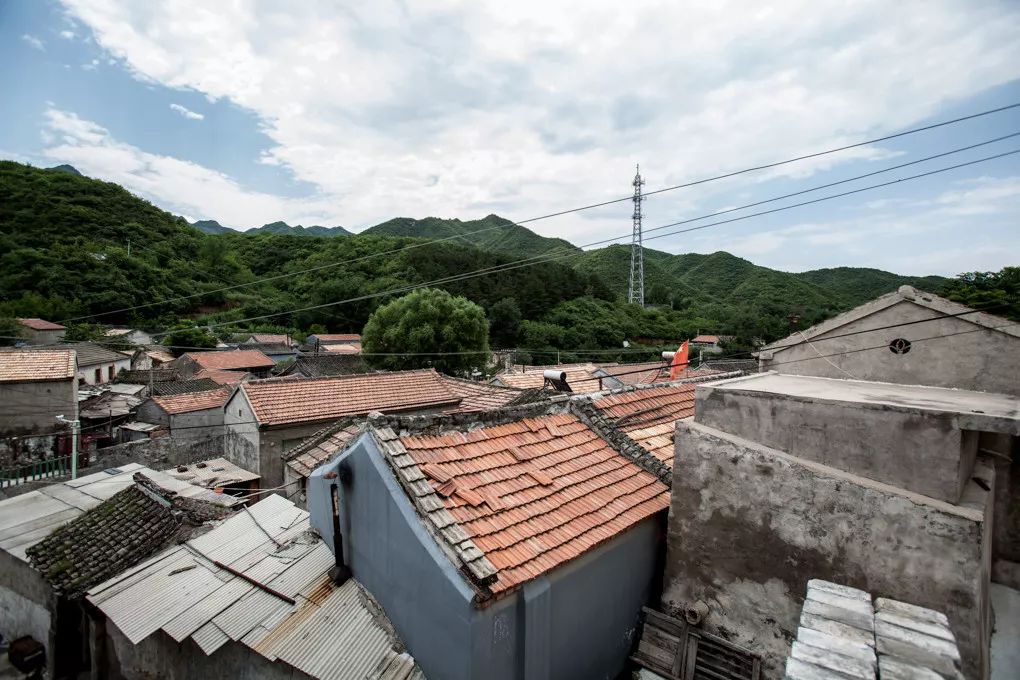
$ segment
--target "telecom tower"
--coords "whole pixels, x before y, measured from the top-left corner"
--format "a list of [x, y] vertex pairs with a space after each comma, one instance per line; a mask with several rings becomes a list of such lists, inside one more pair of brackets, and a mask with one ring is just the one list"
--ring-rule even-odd
[[641, 202], [646, 199], [642, 194], [642, 187], [645, 183], [640, 174], [640, 166], [638, 165], [635, 177], [632, 183], [634, 187], [633, 204], [634, 202], [631, 264], [628, 294], [628, 302], [644, 305], [644, 282], [642, 220]]

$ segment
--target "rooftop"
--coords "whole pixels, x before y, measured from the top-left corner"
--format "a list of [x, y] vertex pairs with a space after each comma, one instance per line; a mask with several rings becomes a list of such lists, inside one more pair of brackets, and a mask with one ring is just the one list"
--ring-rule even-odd
[[207, 369], [203, 368], [194, 374], [194, 379], [208, 379], [220, 385], [235, 385], [245, 379], [249, 374], [244, 371], [236, 371], [221, 369]]
[[54, 347], [66, 348], [75, 350], [77, 357], [77, 363], [79, 368], [98, 364], [107, 364], [127, 360], [130, 356], [119, 352], [109, 349], [97, 344], [86, 342], [80, 342], [76, 343], [63, 343]]
[[674, 456], [673, 434], [677, 420], [695, 416], [695, 384], [684, 384], [643, 389], [611, 394], [594, 400], [592, 405], [608, 420], [607, 424], [623, 432], [663, 463], [672, 468]]
[[164, 396], [155, 396], [151, 399], [168, 414], [178, 414], [216, 408], [222, 408], [232, 393], [230, 389], [224, 387], [209, 391], [184, 393]]
[[322, 345], [319, 349], [330, 354], [361, 354], [361, 345], [352, 343], [339, 343], [337, 344]]
[[116, 493], [112, 497], [60, 527], [26, 551], [32, 564], [59, 594], [72, 598], [81, 597], [88, 588], [131, 567], [163, 547], [185, 529], [184, 520], [193, 526], [221, 517], [230, 512], [225, 507], [189, 499], [183, 500], [163, 490], [139, 472], [133, 475], [136, 483]]
[[387, 445], [381, 446], [418, 508], [446, 537], [452, 535], [448, 526], [452, 520], [467, 538], [448, 547], [462, 559], [478, 585], [499, 596], [572, 560], [669, 506], [669, 490], [656, 477], [626, 458], [571, 413], [532, 417], [464, 432], [456, 431], [440, 435], [396, 435], [388, 428], [372, 430], [376, 438]]
[[865, 406], [954, 414], [958, 414], [961, 429], [1002, 432], [1020, 436], [1020, 399], [1014, 396], [957, 389], [782, 374], [769, 372], [707, 384], [699, 387], [699, 395], [702, 390], [772, 393], [807, 401], [850, 402]]
[[224, 351], [190, 352], [182, 356], [189, 358], [202, 368], [211, 369], [221, 369], [230, 370], [256, 368], [272, 368], [275, 364], [272, 359], [259, 350], [226, 350]]
[[331, 459], [346, 448], [363, 430], [363, 423], [356, 420], [347, 419], [336, 423], [314, 434], [295, 448], [285, 454], [287, 466], [296, 474], [301, 477], [308, 477], [314, 469]]
[[313, 343], [316, 339], [321, 343], [332, 343], [336, 342], [347, 343], [352, 342], [361, 344], [361, 334], [313, 334], [308, 336], [309, 340], [306, 340], [306, 344], [310, 341]]
[[704, 334], [700, 334], [693, 338], [692, 338], [690, 342], [695, 343], [715, 343], [721, 340], [720, 336], [714, 335]]
[[267, 344], [281, 344], [289, 346], [293, 344], [293, 342], [289, 335], [285, 334], [256, 333], [249, 336], [250, 340], [256, 343]]
[[328, 354], [317, 355], [300, 355], [281, 375], [301, 375], [307, 377], [328, 377], [368, 372], [368, 368], [362, 357], [356, 355]]
[[220, 385], [216, 381], [204, 377], [200, 378], [196, 377], [190, 380], [178, 380], [154, 382], [152, 386], [152, 396], [165, 396], [208, 391], [218, 389]]
[[[327, 574], [334, 563], [332, 552], [309, 527], [308, 514], [280, 496], [272, 495], [250, 507], [250, 512], [234, 514], [214, 530], [169, 550], [89, 591], [88, 597], [134, 645], [160, 630], [178, 643], [190, 637], [207, 656], [234, 640], [270, 661], [283, 662], [313, 678], [336, 680], [378, 678], [404, 680], [418, 671], [380, 609], [353, 578], [337, 587]], [[274, 595], [216, 565], [220, 562], [278, 593]]]
[[65, 330], [65, 327], [59, 324], [38, 318], [20, 318], [16, 320], [22, 325], [30, 329], [39, 331], [56, 330]]
[[178, 380], [178, 375], [175, 368], [170, 367], [161, 367], [152, 369], [122, 370], [117, 374], [117, 381], [121, 383], [143, 384]]
[[574, 393], [588, 393], [600, 391], [602, 387], [596, 371], [602, 368], [616, 366], [616, 364], [605, 364], [601, 366], [593, 364], [563, 364], [543, 366], [527, 366], [522, 370], [518, 368], [496, 375], [492, 380], [505, 386], [520, 389], [530, 389], [541, 388], [544, 384], [544, 370], [557, 370], [567, 373], [567, 383]]
[[216, 458], [170, 469], [164, 471], [165, 474], [177, 480], [210, 489], [229, 485], [257, 480], [260, 476], [242, 468], [222, 458]]
[[74, 351], [63, 349], [41, 349], [37, 350], [0, 350], [0, 382], [17, 382], [59, 380], [72, 379], [75, 375], [76, 357]]
[[451, 391], [437, 371], [421, 370], [362, 374], [313, 379], [280, 379], [256, 380], [243, 383], [239, 388], [251, 405], [257, 421], [262, 425], [271, 425], [332, 420], [348, 416], [365, 415], [372, 411], [395, 412], [458, 406], [462, 398]]
[[441, 375], [442, 381], [449, 390], [462, 399], [454, 411], [464, 413], [495, 409], [506, 405], [522, 396], [522, 390], [512, 388], [493, 385], [481, 382]]

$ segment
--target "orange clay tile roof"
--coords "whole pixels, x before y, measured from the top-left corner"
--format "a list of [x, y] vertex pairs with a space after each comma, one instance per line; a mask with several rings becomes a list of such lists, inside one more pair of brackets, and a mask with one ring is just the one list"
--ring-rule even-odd
[[227, 370], [257, 368], [269, 368], [275, 365], [274, 361], [259, 350], [227, 350], [225, 351], [193, 352], [184, 355], [192, 360], [201, 367], [207, 369], [218, 369]]
[[332, 344], [330, 345], [321, 345], [319, 348], [320, 351], [337, 354], [361, 354], [361, 348], [360, 344]]
[[544, 370], [559, 370], [567, 373], [567, 382], [574, 393], [584, 393], [595, 392], [601, 390], [599, 378], [593, 374], [600, 367], [593, 364], [567, 364], [565, 365], [535, 366], [527, 366], [522, 373], [519, 368], [514, 371], [499, 374], [493, 379], [505, 386], [520, 389], [530, 389], [541, 388], [544, 384]]
[[[599, 369], [624, 385], [646, 385], [666, 383], [674, 381], [670, 374], [670, 368], [662, 362], [651, 362], [635, 364], [622, 364]], [[693, 369], [685, 369], [680, 371], [675, 380], [708, 376], [717, 374], [722, 371], [706, 369], [699, 370]], [[604, 385], [608, 388], [611, 384], [604, 380]]]
[[242, 381], [248, 374], [244, 371], [236, 371], [217, 369], [207, 369], [203, 368], [194, 374], [193, 379], [199, 379], [208, 378], [221, 385], [234, 385]]
[[442, 408], [459, 405], [461, 398], [449, 390], [437, 372], [429, 370], [371, 373], [309, 379], [280, 379], [258, 380], [242, 383], [240, 388], [253, 408], [256, 419], [261, 425], [276, 425], [331, 420], [347, 416], [364, 415], [374, 411], [389, 413]]
[[250, 336], [255, 342], [265, 344], [284, 344], [289, 346], [293, 344], [291, 338], [285, 334], [270, 334], [262, 333], [260, 334], [253, 334]]
[[37, 318], [20, 318], [16, 320], [22, 325], [33, 330], [43, 331], [50, 330], [65, 330], [65, 327], [59, 324], [41, 319]]
[[719, 336], [713, 335], [698, 335], [690, 341], [693, 343], [715, 343], [719, 341]]
[[614, 422], [616, 428], [623, 432], [663, 463], [672, 468], [674, 456], [674, 437], [675, 421], [695, 415], [695, 384], [648, 388], [613, 394], [593, 401], [593, 405], [604, 416]]
[[669, 491], [665, 485], [614, 449], [572, 414], [541, 416], [475, 430], [436, 436], [400, 436], [400, 443], [426, 478], [448, 513], [496, 571], [495, 580], [487, 585], [494, 595], [502, 594], [574, 559], [669, 506]]
[[456, 408], [447, 410], [446, 412], [468, 413], [496, 409], [504, 406], [522, 395], [522, 390], [492, 385], [484, 383], [441, 375], [441, 379], [449, 390], [459, 397], [461, 401]]
[[169, 414], [177, 414], [222, 407], [231, 394], [231, 390], [227, 388], [221, 388], [216, 390], [152, 397], [153, 401]]
[[313, 337], [323, 343], [330, 342], [351, 342], [360, 343], [361, 339], [360, 334], [314, 334]]
[[72, 379], [76, 374], [76, 356], [73, 349], [48, 349], [46, 350], [20, 350], [0, 351], [0, 382], [16, 382]]

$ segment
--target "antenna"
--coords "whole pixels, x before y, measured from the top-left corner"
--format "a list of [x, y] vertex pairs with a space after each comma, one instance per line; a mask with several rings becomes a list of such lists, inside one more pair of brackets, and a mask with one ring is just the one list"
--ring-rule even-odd
[[646, 198], [642, 195], [642, 187], [645, 183], [640, 174], [640, 165], [636, 166], [636, 174], [632, 183], [634, 187], [634, 211], [632, 216], [633, 224], [633, 231], [630, 275], [628, 293], [628, 302], [644, 305], [644, 278], [643, 255], [642, 217], [641, 204]]

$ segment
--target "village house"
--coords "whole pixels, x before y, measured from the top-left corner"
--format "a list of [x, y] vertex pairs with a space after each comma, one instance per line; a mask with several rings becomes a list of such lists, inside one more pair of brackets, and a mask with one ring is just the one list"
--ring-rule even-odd
[[280, 343], [253, 343], [249, 344], [243, 344], [238, 348], [257, 350], [269, 357], [277, 364], [293, 360], [297, 356], [298, 352], [296, 348], [288, 344]]
[[194, 526], [221, 516], [238, 501], [134, 464], [39, 488], [0, 502], [0, 632], [7, 641], [29, 636], [44, 646], [48, 677], [67, 677], [89, 668], [87, 649], [87, 621], [79, 604], [87, 589], [131, 567], [182, 536], [187, 537]]
[[724, 352], [721, 342], [722, 343], [732, 340], [732, 336], [723, 336], [707, 334], [700, 334], [688, 341], [692, 350], [698, 350], [702, 352], [715, 354]]
[[587, 363], [583, 364], [566, 364], [527, 366], [513, 366], [509, 369], [499, 373], [491, 380], [491, 384], [520, 389], [542, 389], [545, 384], [545, 371], [555, 371], [566, 376], [565, 381], [573, 393], [580, 394], [597, 392], [603, 390], [602, 382], [597, 374], [601, 368], [612, 367], [618, 365], [613, 363], [598, 365]]
[[124, 344], [140, 346], [152, 344], [152, 337], [146, 332], [138, 329], [124, 328], [110, 328], [105, 331], [105, 336], [109, 341]]
[[240, 343], [243, 345], [258, 345], [262, 344], [283, 345], [293, 348], [296, 344], [289, 334], [257, 333], [253, 334], [245, 334], [248, 336]]
[[144, 347], [140, 347], [133, 352], [131, 360], [130, 370], [139, 370], [156, 369], [169, 364], [174, 361], [175, 358], [168, 350], [157, 347], [148, 348]]
[[329, 354], [311, 355], [299, 354], [295, 360], [278, 373], [279, 376], [298, 376], [312, 378], [329, 377], [370, 372], [369, 367], [362, 356], [354, 354]]
[[29, 462], [71, 455], [71, 442], [68, 426], [57, 421], [57, 415], [72, 421], [78, 418], [78, 383], [75, 351], [67, 349], [0, 350], [0, 449], [0, 470], [19, 462]]
[[324, 353], [347, 354], [361, 354], [361, 334], [312, 334], [307, 337], [302, 347], [302, 352], [314, 354]]
[[224, 406], [231, 395], [231, 389], [216, 386], [213, 390], [198, 392], [187, 392], [162, 396], [153, 396], [137, 408], [137, 421], [159, 425], [161, 429], [165, 429], [168, 436], [183, 440], [200, 439], [224, 435]]
[[485, 678], [571, 679], [615, 677], [624, 668], [640, 610], [657, 591], [659, 538], [668, 500], [668, 487], [612, 447], [569, 410], [567, 399], [472, 414], [369, 418], [369, 427], [334, 460], [314, 470], [309, 480], [309, 504], [313, 526], [333, 549], [337, 560], [377, 598], [426, 675], [451, 680]]
[[119, 427], [133, 417], [136, 410], [145, 400], [146, 386], [142, 385], [115, 383], [107, 383], [102, 391], [79, 402], [79, 417], [83, 433], [80, 450], [93, 450], [99, 447], [119, 443]]
[[223, 351], [190, 352], [178, 357], [172, 364], [180, 377], [188, 379], [204, 369], [209, 370], [225, 370], [251, 373], [257, 377], [268, 377], [271, 370], [275, 365], [274, 361], [259, 350], [221, 350]]
[[45, 345], [57, 343], [63, 340], [66, 331], [65, 327], [59, 324], [41, 319], [35, 318], [19, 318], [17, 320], [22, 327], [21, 333], [29, 345]]
[[793, 374], [878, 381], [914, 385], [919, 384], [1020, 395], [1020, 324], [970, 308], [909, 286], [902, 286], [897, 290], [793, 335], [765, 346], [758, 353], [761, 369]]
[[384, 611], [354, 578], [334, 579], [335, 561], [329, 547], [310, 529], [308, 513], [275, 494], [230, 517], [210, 532], [163, 552], [137, 568], [89, 590], [88, 601], [96, 609], [91, 640], [95, 677], [116, 677], [128, 680], [192, 680], [196, 678], [255, 678], [271, 680], [424, 680], [424, 676], [393, 631]]
[[1015, 439], [1020, 433], [1020, 404], [1010, 395], [941, 388], [767, 373], [697, 386], [695, 419], [678, 422], [663, 608], [708, 607], [704, 629], [764, 655], [763, 677], [780, 679], [803, 599], [802, 583], [819, 577], [944, 611], [959, 642], [965, 677], [987, 678], [991, 628], [990, 575], [1003, 550], [1014, 552], [1016, 545], [997, 545], [991, 529], [998, 522], [1014, 528], [1008, 540], [1016, 540], [1016, 519], [1000, 506], [993, 457], [979, 446], [983, 433]]
[[71, 349], [75, 351], [77, 359], [78, 381], [80, 385], [102, 385], [114, 381], [121, 370], [129, 370], [131, 359], [130, 355], [105, 348], [97, 344], [85, 342], [59, 344], [55, 347]]

